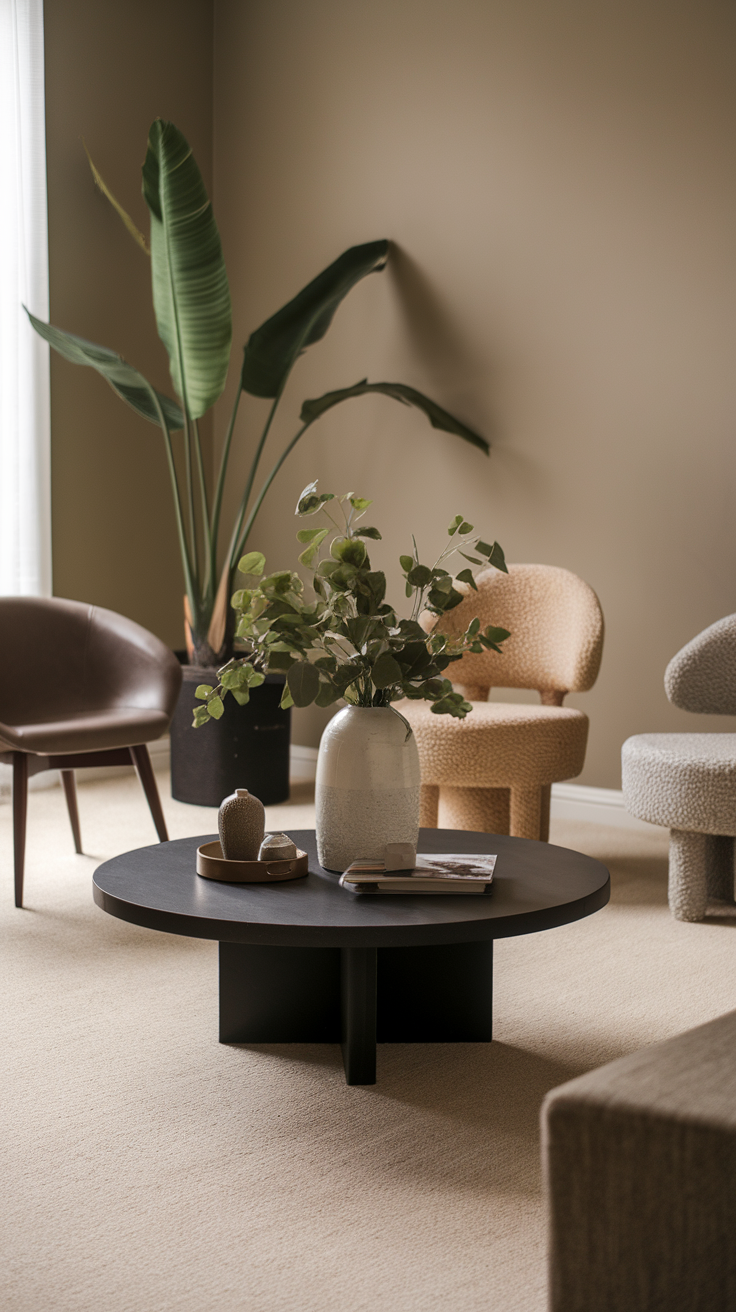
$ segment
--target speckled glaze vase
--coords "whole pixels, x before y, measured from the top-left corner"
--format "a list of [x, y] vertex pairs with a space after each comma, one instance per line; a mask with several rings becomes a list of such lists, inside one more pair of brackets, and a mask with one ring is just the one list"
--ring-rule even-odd
[[246, 789], [237, 789], [234, 793], [224, 799], [219, 809], [218, 818], [218, 829], [222, 854], [225, 859], [243, 861], [258, 859], [259, 850], [264, 837], [265, 825], [265, 811], [262, 802]]
[[418, 751], [413, 732], [404, 720], [389, 708], [350, 707], [341, 710], [328, 724], [320, 742], [316, 781], [316, 825], [318, 858], [322, 867], [341, 873], [357, 858], [383, 859], [385, 844], [390, 843], [410, 843], [416, 848], [419, 825], [420, 771]]

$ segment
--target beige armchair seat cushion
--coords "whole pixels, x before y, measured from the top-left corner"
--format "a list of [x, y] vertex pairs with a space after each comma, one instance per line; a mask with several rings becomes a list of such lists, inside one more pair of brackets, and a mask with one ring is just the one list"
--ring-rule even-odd
[[[546, 565], [510, 565], [508, 576], [491, 569], [478, 574], [478, 592], [463, 584], [464, 600], [443, 618], [441, 631], [460, 635], [477, 615], [483, 628], [490, 624], [508, 629], [511, 635], [503, 644], [503, 653], [468, 654], [447, 669], [454, 686], [473, 704], [473, 711], [463, 720], [433, 713], [428, 703], [406, 700], [396, 705], [415, 730], [422, 773], [422, 824], [547, 839], [551, 783], [577, 776], [583, 768], [588, 732], [588, 718], [582, 711], [561, 706], [566, 693], [590, 689], [599, 671], [603, 639], [603, 617], [597, 597], [588, 585], [569, 571]], [[533, 689], [540, 693], [543, 705], [500, 703], [487, 700], [492, 687]]]
[[583, 767], [589, 726], [588, 717], [577, 709], [527, 704], [475, 702], [471, 713], [463, 720], [433, 713], [428, 703], [403, 701], [396, 704], [396, 709], [411, 721], [417, 740], [423, 784], [477, 787], [536, 787], [579, 774]]

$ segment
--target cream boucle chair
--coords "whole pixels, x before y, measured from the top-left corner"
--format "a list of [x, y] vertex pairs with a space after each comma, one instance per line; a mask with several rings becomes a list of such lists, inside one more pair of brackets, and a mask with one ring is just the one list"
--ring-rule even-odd
[[[476, 615], [484, 626], [491, 624], [507, 628], [512, 636], [503, 643], [503, 654], [466, 655], [446, 671], [457, 690], [473, 703], [473, 711], [463, 720], [433, 713], [428, 703], [405, 700], [396, 706], [411, 724], [417, 740], [422, 773], [422, 825], [501, 833], [547, 841], [551, 783], [577, 776], [583, 768], [589, 723], [585, 713], [561, 705], [566, 693], [591, 689], [599, 669], [603, 639], [603, 615], [596, 595], [586, 583], [566, 569], [540, 565], [511, 565], [507, 576], [491, 568], [477, 576], [478, 593], [463, 585], [467, 597], [443, 618], [443, 632], [462, 633]], [[487, 702], [491, 687], [535, 689], [541, 696], [541, 705]]]
[[[736, 833], [736, 733], [679, 733], [640, 734], [628, 739], [622, 747], [622, 784], [626, 808], [637, 817], [670, 828], [669, 869], [669, 905], [675, 919], [697, 922], [705, 917], [709, 902], [734, 902], [734, 837]], [[671, 661], [665, 673], [665, 690], [670, 701], [679, 708], [698, 713], [736, 715], [736, 614], [715, 622], [684, 647]]]

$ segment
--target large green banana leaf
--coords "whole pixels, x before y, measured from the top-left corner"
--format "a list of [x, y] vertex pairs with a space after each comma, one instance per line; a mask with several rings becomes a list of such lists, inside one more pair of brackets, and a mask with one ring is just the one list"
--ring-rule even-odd
[[310, 424], [329, 409], [347, 399], [371, 393], [379, 393], [421, 410], [427, 417], [433, 427], [460, 437], [489, 454], [490, 447], [487, 441], [431, 400], [415, 389], [399, 383], [380, 382], [371, 384], [365, 379], [352, 387], [333, 391], [319, 398], [305, 401], [302, 406], [300, 416], [302, 423]]
[[199, 169], [185, 138], [173, 123], [157, 119], [151, 127], [143, 170], [143, 194], [151, 213], [151, 252], [153, 299], [159, 335], [167, 348], [173, 385], [191, 418], [200, 417], [220, 397], [226, 382], [232, 335], [230, 294], [219, 234]]
[[250, 337], [245, 348], [241, 379], [243, 389], [253, 395], [266, 398], [275, 398], [279, 393], [298, 355], [308, 346], [323, 338], [341, 301], [358, 281], [368, 274], [383, 268], [387, 260], [389, 245], [387, 239], [350, 248], [312, 281], [292, 300], [264, 323]]
[[39, 320], [26, 309], [29, 318], [35, 330], [62, 356], [73, 363], [92, 367], [103, 376], [115, 392], [135, 410], [148, 420], [158, 424], [159, 418], [153, 396], [157, 398], [170, 432], [184, 427], [184, 419], [180, 407], [168, 397], [156, 391], [138, 370], [113, 351]]

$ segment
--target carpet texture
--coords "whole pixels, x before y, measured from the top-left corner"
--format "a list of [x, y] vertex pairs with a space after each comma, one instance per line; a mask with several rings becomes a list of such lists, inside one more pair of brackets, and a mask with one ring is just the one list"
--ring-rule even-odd
[[[581, 923], [497, 944], [493, 1045], [380, 1045], [377, 1086], [347, 1088], [337, 1046], [219, 1046], [217, 1039], [217, 946], [134, 927], [107, 916], [91, 902], [91, 874], [99, 860], [154, 841], [153, 827], [135, 777], [83, 784], [79, 791], [85, 856], [74, 856], [60, 788], [30, 795], [25, 911], [12, 905], [11, 807], [0, 805], [2, 965], [2, 1116], [0, 1305], [9, 1312], [169, 1312], [339, 1312], [543, 1312], [545, 1305], [545, 1224], [540, 1188], [538, 1113], [545, 1091], [578, 1074], [736, 1007], [735, 919], [688, 924], [672, 920], [665, 901], [667, 836], [569, 823], [553, 824], [552, 841], [599, 856], [613, 871], [612, 905]], [[216, 812], [167, 800], [168, 780], [159, 777], [171, 838], [213, 832]], [[310, 827], [313, 815], [308, 786], [290, 804], [267, 810], [269, 828]]]

